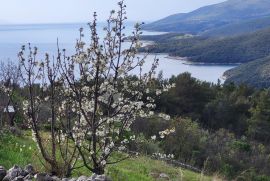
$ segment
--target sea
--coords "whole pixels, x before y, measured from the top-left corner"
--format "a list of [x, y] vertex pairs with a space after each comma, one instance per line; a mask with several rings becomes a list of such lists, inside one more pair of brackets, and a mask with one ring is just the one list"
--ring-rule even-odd
[[[30, 43], [32, 47], [37, 46], [39, 58], [44, 58], [45, 53], [49, 53], [51, 57], [57, 54], [57, 39], [59, 43], [60, 49], [66, 49], [67, 54], [70, 55], [74, 54], [76, 40], [79, 38], [79, 30], [82, 26], [84, 30], [85, 43], [90, 39], [90, 32], [87, 23], [70, 23], [68, 24], [31, 24], [9, 25], [0, 25], [0, 61], [18, 61], [17, 55], [20, 50], [22, 45], [26, 45]], [[183, 59], [170, 57], [166, 54], [151, 54], [146, 57], [146, 62], [144, 66], [144, 70], [150, 69], [152, 63], [155, 58], [159, 58], [159, 65], [157, 69], [157, 72], [163, 71], [163, 78], [169, 78], [173, 75], [177, 76], [178, 75], [185, 72], [189, 72], [194, 77], [200, 80], [215, 83], [217, 83], [218, 79], [223, 80], [222, 77], [225, 71], [235, 67], [237, 65], [225, 64], [220, 65], [214, 64], [193, 64]], [[131, 35], [135, 23], [131, 22], [126, 23], [125, 35]], [[105, 33], [102, 29], [107, 25], [102, 22], [98, 24], [98, 33], [101, 38], [104, 37]], [[163, 32], [151, 32], [143, 31], [143, 35], [157, 35], [165, 33]]]

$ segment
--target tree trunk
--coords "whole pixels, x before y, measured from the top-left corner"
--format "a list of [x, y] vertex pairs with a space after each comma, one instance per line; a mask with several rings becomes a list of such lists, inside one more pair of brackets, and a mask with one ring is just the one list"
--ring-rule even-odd
[[104, 167], [99, 165], [93, 169], [93, 172], [98, 175], [103, 175], [105, 172]]

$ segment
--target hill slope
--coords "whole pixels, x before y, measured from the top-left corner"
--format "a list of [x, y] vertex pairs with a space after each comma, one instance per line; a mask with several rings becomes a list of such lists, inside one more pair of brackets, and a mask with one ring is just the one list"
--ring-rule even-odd
[[201, 36], [214, 37], [219, 37], [234, 36], [243, 34], [247, 33], [251, 33], [256, 31], [270, 27], [270, 17], [266, 17], [262, 18], [258, 18], [260, 19], [242, 21], [235, 23], [233, 23], [219, 27], [205, 31], [205, 32], [200, 33]]
[[143, 29], [147, 30], [164, 31], [171, 32], [198, 33], [204, 32], [204, 31], [216, 28], [216, 27], [226, 25], [233, 23], [237, 23], [244, 20], [250, 20], [270, 16], [269, 10], [270, 6], [269, 0], [229, 0], [222, 3], [212, 5], [203, 7], [189, 13], [182, 13], [173, 15], [152, 23], [145, 25]]
[[241, 65], [233, 69], [229, 70], [224, 73], [224, 75], [227, 79], [226, 78], [225, 84], [227, 84], [231, 82], [233, 82], [236, 84], [246, 84], [253, 87], [262, 88], [269, 88], [270, 86], [270, 56], [265, 58], [257, 60], [244, 64]]
[[181, 34], [169, 34], [154, 36], [146, 36], [142, 38], [146, 40], [156, 41], [156, 44], [147, 47], [148, 51], [152, 53], [169, 53], [169, 55], [173, 56], [188, 57], [191, 61], [195, 62], [212, 63], [243, 63], [265, 57], [270, 55], [270, 28], [242, 35], [224, 38], [214, 38], [198, 37], [186, 38]]

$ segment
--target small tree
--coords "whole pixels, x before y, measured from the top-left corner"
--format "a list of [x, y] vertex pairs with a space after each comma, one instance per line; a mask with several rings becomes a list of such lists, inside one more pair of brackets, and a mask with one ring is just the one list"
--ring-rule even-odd
[[[70, 176], [72, 171], [75, 167], [79, 156], [76, 147], [71, 143], [69, 138], [71, 119], [68, 115], [63, 116], [58, 113], [61, 105], [61, 101], [65, 100], [66, 97], [61, 94], [64, 89], [61, 75], [59, 72], [59, 63], [54, 57], [52, 61], [47, 53], [44, 60], [37, 61], [37, 48], [32, 49], [31, 45], [29, 43], [28, 50], [29, 55], [25, 58], [26, 47], [24, 45], [19, 55], [21, 71], [21, 76], [25, 90], [26, 88], [27, 96], [23, 103], [23, 108], [26, 120], [28, 122], [33, 134], [33, 138], [36, 143], [41, 155], [44, 160], [44, 166], [53, 174], [64, 176]], [[49, 108], [49, 114], [42, 117], [43, 106]], [[50, 130], [49, 132], [44, 132], [44, 126], [46, 121], [49, 124]], [[68, 110], [70, 107], [62, 107], [61, 110]], [[62, 135], [65, 132], [66, 137]]]
[[[124, 24], [126, 12], [124, 3], [122, 1], [118, 3], [119, 7], [119, 12], [112, 11], [105, 27], [106, 35], [102, 41], [98, 35], [97, 28], [97, 16], [94, 12], [94, 20], [89, 25], [91, 31], [90, 44], [88, 47], [83, 40], [83, 29], [80, 29], [80, 37], [76, 45], [76, 54], [67, 58], [65, 51], [59, 60], [61, 63], [61, 73], [65, 81], [65, 92], [69, 99], [73, 101], [72, 108], [72, 114], [76, 114], [76, 120], [73, 127], [72, 133], [72, 137], [83, 161], [85, 167], [91, 171], [99, 175], [104, 173], [106, 165], [119, 162], [127, 158], [127, 156], [112, 159], [113, 152], [125, 151], [128, 143], [136, 138], [130, 132], [130, 126], [137, 117], [148, 117], [154, 114], [153, 110], [155, 106], [153, 97], [149, 96], [149, 86], [154, 79], [156, 74], [155, 70], [159, 61], [155, 59], [149, 72], [143, 73], [143, 66], [147, 56], [137, 56], [138, 50], [142, 45], [140, 42], [141, 24], [136, 24], [132, 36], [128, 37], [123, 33], [125, 28]], [[164, 86], [163, 89], [155, 90], [156, 95], [160, 95], [163, 91], [167, 91], [171, 86], [170, 85]], [[61, 107], [66, 107], [69, 102], [63, 101]], [[160, 114], [161, 117], [169, 118], [167, 115]], [[137, 71], [137, 76], [131, 76]], [[129, 43], [124, 42], [128, 39]], [[128, 48], [123, 48], [128, 45]]]
[[[58, 54], [55, 61], [50, 62], [49, 55], [46, 55], [45, 61], [39, 63], [36, 59], [37, 49], [32, 50], [29, 45], [29, 50], [30, 54], [27, 59], [24, 58], [25, 46], [19, 54], [24, 72], [22, 75], [25, 85], [28, 89], [28, 100], [25, 104], [26, 111], [29, 122], [33, 131], [33, 136], [36, 141], [44, 160], [51, 166], [51, 171], [59, 174], [60, 165], [56, 155], [58, 151], [63, 155], [62, 142], [66, 151], [62, 159], [71, 168], [75, 168], [75, 164], [70, 164], [77, 161], [76, 152], [77, 149], [84, 166], [93, 172], [99, 175], [104, 174], [106, 165], [116, 163], [125, 159], [129, 156], [125, 154], [112, 158], [113, 153], [127, 151], [126, 147], [129, 142], [135, 139], [135, 136], [131, 134], [130, 129], [131, 125], [137, 117], [148, 117], [154, 114], [153, 109], [155, 108], [154, 97], [150, 95], [149, 86], [155, 78], [155, 70], [158, 64], [158, 59], [155, 59], [149, 72], [144, 73], [143, 66], [147, 55], [137, 56], [138, 50], [143, 44], [139, 42], [141, 31], [141, 24], [136, 24], [135, 29], [131, 37], [126, 36], [123, 32], [125, 28], [124, 24], [126, 12], [124, 2], [118, 2], [119, 8], [118, 12], [112, 10], [105, 29], [106, 35], [102, 41], [98, 35], [97, 28], [97, 16], [94, 12], [94, 20], [89, 25], [91, 33], [89, 47], [83, 40], [84, 35], [81, 27], [80, 34], [76, 44], [76, 53], [71, 56], [67, 56], [64, 48], [61, 52], [58, 47]], [[47, 148], [49, 144], [43, 142], [42, 134], [38, 118], [42, 102], [48, 102], [51, 112], [49, 119], [51, 126], [49, 140], [51, 146], [48, 153]], [[168, 91], [171, 85], [163, 85], [162, 89], [155, 90], [155, 96], [159, 95], [164, 91]], [[37, 79], [40, 83], [40, 92], [34, 88]], [[160, 117], [169, 119], [169, 116], [160, 113]], [[161, 132], [163, 138], [166, 132]], [[132, 75], [137, 71], [137, 76]], [[126, 44], [125, 40], [130, 40]], [[71, 140], [74, 144], [69, 144]], [[64, 158], [69, 158], [67, 162]], [[69, 152], [72, 147], [73, 151]]]

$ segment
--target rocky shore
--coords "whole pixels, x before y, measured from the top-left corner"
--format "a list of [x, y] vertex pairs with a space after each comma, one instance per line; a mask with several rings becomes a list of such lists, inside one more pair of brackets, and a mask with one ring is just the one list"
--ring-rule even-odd
[[33, 180], [40, 181], [111, 181], [111, 179], [110, 179], [104, 175], [99, 175], [93, 174], [91, 177], [81, 176], [78, 178], [60, 178], [56, 176], [51, 175], [46, 173], [37, 173], [32, 165], [27, 165], [24, 169], [16, 165], [14, 166], [8, 170], [7, 171], [4, 167], [0, 166], [0, 181], [29, 181]]

